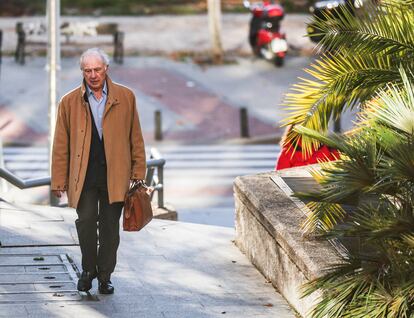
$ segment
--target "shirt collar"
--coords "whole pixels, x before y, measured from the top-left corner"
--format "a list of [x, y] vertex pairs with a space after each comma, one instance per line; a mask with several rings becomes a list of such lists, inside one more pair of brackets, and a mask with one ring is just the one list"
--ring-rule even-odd
[[[88, 97], [89, 95], [90, 97], [92, 93], [93, 95], [93, 92], [85, 82], [85, 84]], [[103, 90], [103, 95], [107, 96], [107, 84], [105, 80]]]

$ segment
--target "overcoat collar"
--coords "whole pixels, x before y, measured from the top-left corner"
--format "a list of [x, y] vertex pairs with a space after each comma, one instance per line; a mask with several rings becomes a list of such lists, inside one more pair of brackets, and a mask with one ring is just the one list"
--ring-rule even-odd
[[[117, 95], [116, 94], [116, 90], [114, 85], [112, 81], [108, 75], [106, 76], [107, 92], [108, 90], [107, 100], [105, 108], [104, 117], [107, 114], [111, 107], [119, 103], [119, 99]], [[87, 100], [89, 99], [85, 98], [87, 92], [85, 80], [82, 81], [81, 90], [81, 96], [82, 100]], [[86, 106], [85, 102], [83, 104]]]

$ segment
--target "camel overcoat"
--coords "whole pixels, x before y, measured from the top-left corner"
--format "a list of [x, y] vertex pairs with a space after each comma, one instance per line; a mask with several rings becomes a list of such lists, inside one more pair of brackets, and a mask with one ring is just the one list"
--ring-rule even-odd
[[[135, 96], [130, 89], [114, 82], [107, 76], [107, 82], [108, 94], [102, 121], [104, 146], [107, 164], [107, 184], [110, 203], [123, 201], [129, 187], [130, 179], [145, 179], [146, 168], [145, 148], [136, 106]], [[89, 157], [91, 141], [92, 118], [88, 104], [84, 98], [86, 89], [84, 84], [65, 95], [59, 103], [52, 153], [51, 182], [51, 190], [67, 190], [69, 207], [76, 208], [79, 200], [85, 179]]]

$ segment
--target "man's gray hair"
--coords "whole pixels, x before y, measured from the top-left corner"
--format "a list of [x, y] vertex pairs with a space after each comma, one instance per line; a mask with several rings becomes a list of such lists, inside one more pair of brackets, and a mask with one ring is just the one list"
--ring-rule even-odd
[[82, 53], [82, 54], [80, 57], [80, 68], [83, 69], [83, 63], [85, 58], [91, 56], [99, 57], [106, 66], [109, 66], [109, 57], [104, 51], [99, 48], [94, 47], [96, 48], [91, 48]]

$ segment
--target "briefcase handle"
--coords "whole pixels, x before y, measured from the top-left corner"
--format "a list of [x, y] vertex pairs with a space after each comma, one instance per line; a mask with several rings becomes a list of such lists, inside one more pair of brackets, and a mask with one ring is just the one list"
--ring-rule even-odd
[[130, 187], [128, 193], [128, 194], [132, 194], [132, 192], [134, 192], [137, 188], [142, 187], [146, 189], [148, 189], [148, 187], [143, 180], [134, 180], [130, 185]]

